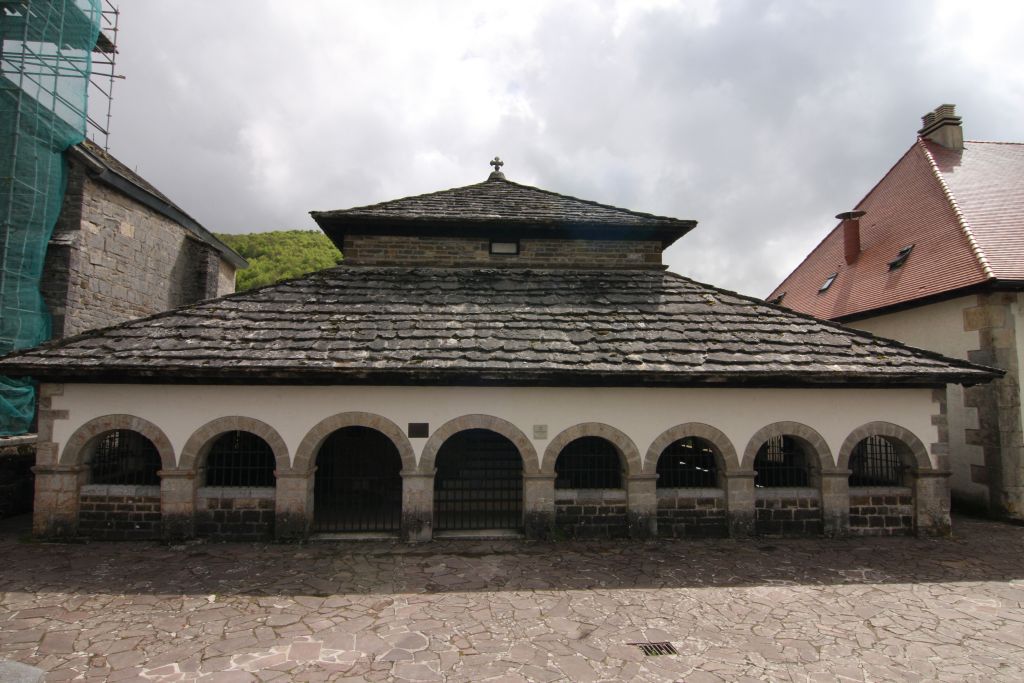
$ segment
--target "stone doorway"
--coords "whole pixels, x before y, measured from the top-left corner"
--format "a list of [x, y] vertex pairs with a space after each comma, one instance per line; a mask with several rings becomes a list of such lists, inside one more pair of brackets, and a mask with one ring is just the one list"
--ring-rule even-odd
[[317, 455], [314, 488], [314, 533], [387, 533], [398, 532], [400, 528], [402, 500], [401, 460], [398, 449], [388, 437], [379, 431], [366, 427], [354, 426], [340, 429], [332, 433], [324, 442]]
[[492, 431], [483, 429], [470, 429], [455, 434], [442, 445], [437, 455], [434, 491], [434, 526], [437, 531], [521, 530], [523, 515], [523, 464], [518, 449], [509, 439]]

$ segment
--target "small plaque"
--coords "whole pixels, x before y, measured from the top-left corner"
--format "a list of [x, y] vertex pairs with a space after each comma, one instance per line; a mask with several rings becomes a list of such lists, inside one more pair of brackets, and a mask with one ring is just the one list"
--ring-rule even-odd
[[548, 439], [548, 425], [533, 425], [533, 439]]
[[429, 435], [429, 423], [408, 423], [408, 428], [407, 433], [410, 438], [427, 438]]

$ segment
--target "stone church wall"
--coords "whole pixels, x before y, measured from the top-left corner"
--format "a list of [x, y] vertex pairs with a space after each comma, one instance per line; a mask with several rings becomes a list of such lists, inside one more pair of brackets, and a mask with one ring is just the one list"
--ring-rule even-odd
[[657, 490], [658, 507], [657, 514], [657, 529], [660, 536], [679, 538], [727, 537], [729, 533], [724, 491], [720, 489], [684, 489], [668, 488]]
[[161, 509], [160, 488], [156, 486], [87, 485], [82, 487], [79, 505], [79, 534], [91, 538], [105, 540], [135, 540], [159, 538], [161, 529]]
[[561, 533], [570, 538], [588, 539], [599, 538], [623, 538], [629, 536], [627, 499], [625, 490], [615, 489], [589, 489], [577, 490], [563, 489], [555, 491], [555, 525]]
[[233, 291], [233, 267], [223, 262], [216, 250], [196, 238], [184, 227], [99, 182], [89, 179], [78, 164], [72, 163], [61, 215], [49, 245], [41, 289], [53, 321], [53, 337], [69, 336], [91, 329], [104, 327]]
[[271, 487], [250, 488], [210, 487], [202, 487], [197, 490], [196, 503], [196, 535], [217, 540], [265, 540], [273, 537], [274, 527], [275, 489]]

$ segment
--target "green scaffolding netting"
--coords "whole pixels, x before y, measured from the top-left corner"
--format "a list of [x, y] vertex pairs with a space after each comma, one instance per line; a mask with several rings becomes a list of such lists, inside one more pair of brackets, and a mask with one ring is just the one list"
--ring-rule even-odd
[[[3, 46], [0, 67], [0, 278], [0, 356], [41, 343], [50, 336], [50, 320], [39, 291], [47, 245], [61, 209], [66, 181], [65, 149], [84, 140], [92, 48], [96, 45], [100, 24], [100, 0], [3, 0], [0, 4], [0, 37]], [[31, 428], [35, 404], [34, 386], [28, 378], [0, 377], [0, 435], [22, 434]]]

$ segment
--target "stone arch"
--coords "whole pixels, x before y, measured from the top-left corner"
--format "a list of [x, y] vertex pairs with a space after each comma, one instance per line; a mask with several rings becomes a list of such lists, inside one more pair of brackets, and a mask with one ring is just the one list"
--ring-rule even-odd
[[665, 431], [654, 440], [647, 451], [643, 465], [643, 473], [648, 474], [655, 474], [657, 470], [657, 463], [662, 453], [668, 446], [682, 438], [695, 437], [703, 439], [709, 442], [717, 449], [718, 463], [722, 473], [727, 474], [739, 470], [739, 461], [734, 447], [730, 439], [721, 431], [707, 424], [695, 422], [691, 422], [675, 426]]
[[482, 429], [495, 432], [510, 440], [517, 447], [523, 462], [523, 474], [538, 474], [539, 466], [536, 450], [527, 436], [514, 424], [498, 417], [481, 414], [471, 414], [452, 419], [445, 423], [432, 434], [425, 445], [420, 460], [420, 472], [433, 475], [437, 454], [444, 442], [456, 433], [472, 429]]
[[209, 421], [193, 433], [185, 444], [180, 456], [179, 469], [195, 472], [205, 464], [206, 455], [216, 438], [227, 432], [234, 431], [246, 431], [260, 437], [268, 444], [273, 452], [277, 470], [282, 471], [290, 468], [290, 459], [287, 447], [283, 439], [275, 429], [266, 423], [256, 419], [240, 416], [228, 416]]
[[117, 430], [131, 430], [143, 435], [153, 443], [159, 453], [163, 470], [173, 470], [176, 466], [176, 459], [172, 445], [163, 431], [153, 423], [140, 417], [126, 414], [111, 414], [92, 419], [81, 426], [71, 435], [64, 447], [59, 461], [61, 465], [82, 467], [88, 446], [97, 437], [106, 432]]
[[416, 472], [415, 454], [408, 438], [396, 424], [383, 416], [364, 412], [353, 411], [337, 414], [326, 418], [313, 427], [305, 436], [296, 451], [295, 458], [292, 468], [295, 472], [311, 475], [316, 462], [316, 456], [327, 437], [337, 430], [349, 427], [366, 427], [380, 432], [389, 438], [398, 450], [402, 463], [402, 472], [407, 473]]
[[588, 422], [575, 425], [564, 430], [555, 437], [546, 448], [541, 473], [555, 476], [555, 462], [558, 456], [567, 445], [576, 439], [587, 436], [593, 436], [603, 438], [615, 445], [623, 459], [627, 477], [643, 473], [639, 450], [631, 439], [623, 432], [607, 424], [594, 422]]
[[835, 464], [830, 450], [824, 438], [815, 430], [801, 423], [789, 421], [781, 421], [766, 426], [757, 431], [749, 440], [745, 450], [741, 465], [748, 469], [753, 469], [756, 455], [762, 444], [770, 438], [774, 437], [785, 436], [795, 437], [811, 449], [811, 467], [817, 470], [817, 474], [834, 469]]
[[892, 423], [881, 421], [875, 421], [860, 426], [853, 430], [844, 441], [839, 452], [838, 463], [838, 470], [849, 469], [849, 461], [855, 447], [866, 438], [873, 436], [887, 437], [898, 441], [904, 447], [897, 450], [903, 458], [913, 460], [905, 464], [912, 466], [915, 472], [934, 470], [926, 448], [919, 438], [913, 433], [905, 428]]

